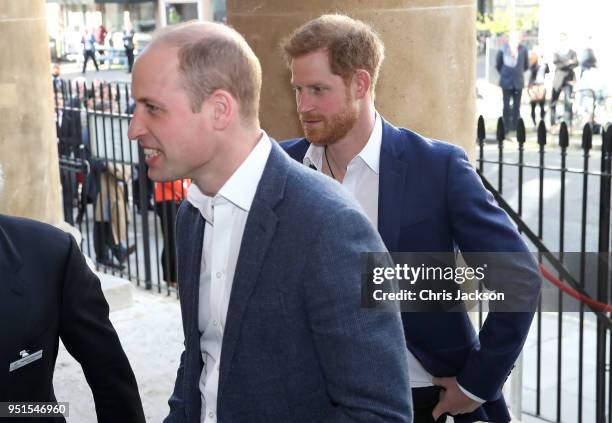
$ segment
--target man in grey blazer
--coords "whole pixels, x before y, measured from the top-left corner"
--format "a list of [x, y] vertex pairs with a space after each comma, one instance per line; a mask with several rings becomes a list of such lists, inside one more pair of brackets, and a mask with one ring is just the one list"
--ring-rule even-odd
[[193, 181], [177, 217], [178, 273], [185, 345], [166, 422], [410, 422], [412, 418], [407, 369], [407, 353], [399, 314], [367, 312], [361, 309], [360, 253], [385, 250], [384, 245], [357, 204], [339, 190], [335, 182], [295, 163], [260, 129], [258, 116], [261, 70], [258, 60], [242, 36], [226, 26], [206, 22], [181, 24], [158, 33], [134, 65], [132, 93], [137, 104], [129, 131], [130, 139], [137, 139], [144, 149], [150, 177], [158, 182], [190, 177]]

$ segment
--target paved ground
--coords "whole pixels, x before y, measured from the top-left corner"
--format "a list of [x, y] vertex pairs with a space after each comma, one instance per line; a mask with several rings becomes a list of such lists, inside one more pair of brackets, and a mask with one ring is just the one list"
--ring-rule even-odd
[[[177, 299], [173, 296], [148, 292], [141, 288], [136, 288], [134, 292], [134, 304], [129, 308], [112, 312], [110, 318], [119, 336], [137, 379], [147, 422], [160, 422], [168, 413], [167, 401], [173, 389], [178, 363], [183, 346], [183, 338], [179, 304]], [[84, 377], [81, 367], [68, 353], [62, 344], [60, 346], [54, 380], [54, 385], [57, 398], [70, 403], [70, 416], [66, 421], [76, 423], [96, 422], [93, 397]]]

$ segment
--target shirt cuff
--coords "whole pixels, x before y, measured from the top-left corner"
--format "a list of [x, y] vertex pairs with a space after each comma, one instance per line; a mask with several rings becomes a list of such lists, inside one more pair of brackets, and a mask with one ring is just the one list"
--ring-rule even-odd
[[470, 392], [464, 388], [458, 383], [457, 384], [458, 386], [463, 393], [471, 399], [481, 404], [485, 403], [486, 401], [478, 397]]

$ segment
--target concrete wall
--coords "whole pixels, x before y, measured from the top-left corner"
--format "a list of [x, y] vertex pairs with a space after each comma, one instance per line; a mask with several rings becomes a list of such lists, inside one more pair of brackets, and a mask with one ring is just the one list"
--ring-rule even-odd
[[60, 191], [55, 122], [52, 99], [52, 90], [45, 4], [45, 0], [0, 0], [0, 51], [2, 55], [0, 66], [0, 160], [5, 174], [5, 190], [0, 196], [0, 213], [26, 216], [54, 224], [61, 220]]
[[377, 90], [376, 108], [392, 123], [410, 128], [430, 137], [446, 140], [463, 146], [472, 156], [474, 151], [475, 127], [475, 29], [476, 3], [472, 0], [379, 0], [366, 2], [358, 0], [315, 0], [304, 2], [277, 0], [227, 0], [228, 23], [244, 35], [262, 62], [263, 72], [263, 84], [261, 118], [263, 127], [275, 138], [282, 139], [302, 135], [295, 110], [295, 102], [290, 85], [290, 73], [282, 61], [279, 42], [301, 24], [324, 13], [341, 12], [370, 23], [380, 34], [386, 46], [386, 59], [383, 64]]

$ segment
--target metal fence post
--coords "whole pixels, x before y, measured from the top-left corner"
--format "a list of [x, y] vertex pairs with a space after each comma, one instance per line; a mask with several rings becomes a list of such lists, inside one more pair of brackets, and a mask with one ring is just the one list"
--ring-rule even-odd
[[478, 119], [477, 128], [477, 141], [479, 148], [479, 169], [482, 174], [484, 167], [484, 140], [486, 135], [485, 132], [485, 124], [484, 119], [481, 114]]
[[[608, 297], [608, 264], [610, 220], [610, 172], [611, 168], [610, 153], [612, 149], [611, 143], [612, 139], [612, 128], [608, 127], [606, 131], [602, 131], [601, 171], [600, 184], [599, 232], [599, 245], [598, 249], [599, 253], [598, 268], [598, 301], [607, 303]], [[596, 423], [605, 423], [605, 414], [606, 390], [605, 386], [606, 378], [606, 328], [598, 319], [597, 323], [596, 348]]]
[[505, 137], [505, 127], [504, 122], [502, 117], [498, 118], [496, 133], [496, 137], [498, 144], [498, 159], [499, 163], [498, 168], [498, 190], [501, 195], [503, 192], [503, 144]]
[[146, 197], [147, 188], [146, 183], [146, 179], [147, 171], [145, 165], [144, 149], [139, 146], [138, 151], [139, 160], [138, 161], [139, 183], [139, 200], [141, 207], [141, 218], [144, 249], [144, 259], [145, 281], [145, 285], [146, 289], [152, 289], [151, 262], [151, 253], [149, 231], [149, 221], [148, 217], [149, 213], [148, 208], [148, 201]]
[[[586, 263], [586, 250], [587, 218], [588, 196], [588, 181], [589, 161], [590, 151], [592, 147], [592, 133], [590, 124], [584, 124], [582, 137], [583, 161], [583, 176], [582, 199], [581, 234], [581, 245], [580, 250], [581, 254], [580, 267], [580, 282], [583, 289], [585, 285]], [[581, 303], [580, 307], [579, 322], [579, 339], [578, 346], [579, 350], [578, 367], [578, 382], [577, 409], [578, 421], [582, 421], [583, 407], [583, 368], [582, 364], [584, 360], [584, 304]]]

